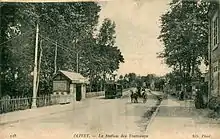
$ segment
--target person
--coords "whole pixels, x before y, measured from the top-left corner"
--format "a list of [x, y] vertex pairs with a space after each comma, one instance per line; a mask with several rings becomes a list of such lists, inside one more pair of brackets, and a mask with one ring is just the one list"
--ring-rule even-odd
[[134, 103], [138, 103], [138, 92], [135, 92], [133, 96], [134, 100]]
[[132, 102], [133, 104], [134, 94], [133, 90], [130, 90], [131, 94], [130, 96], [131, 100], [131, 104]]
[[195, 100], [197, 89], [193, 89], [192, 92], [192, 99]]
[[184, 91], [182, 91], [184, 90], [180, 91], [179, 100], [184, 100]]
[[139, 92], [138, 87], [135, 87], [134, 91], [133, 92], [133, 96], [132, 94], [133, 101], [134, 103], [138, 103], [138, 90]]
[[135, 93], [137, 93], [140, 98], [141, 96], [141, 90], [142, 92], [141, 86], [137, 86], [137, 92]]
[[145, 89], [142, 90], [143, 103], [146, 103], [147, 99], [147, 94]]

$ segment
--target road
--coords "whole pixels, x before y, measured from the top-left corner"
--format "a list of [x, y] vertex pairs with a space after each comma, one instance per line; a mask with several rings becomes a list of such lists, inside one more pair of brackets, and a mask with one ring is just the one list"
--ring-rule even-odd
[[89, 134], [89, 138], [99, 138], [99, 134], [104, 136], [105, 138], [107, 133], [110, 138], [117, 135], [121, 136], [121, 134], [128, 135], [130, 134], [135, 135], [141, 135], [145, 134], [146, 125], [150, 118], [144, 116], [146, 112], [150, 110], [151, 107], [156, 105], [156, 98], [150, 95], [146, 104], [141, 103], [133, 104], [130, 103], [130, 99], [127, 97], [119, 99], [113, 99], [93, 98], [80, 102], [82, 107], [78, 108], [74, 108], [72, 105], [72, 110], [62, 112], [30, 119], [19, 122], [18, 123], [8, 124], [0, 126], [0, 137], [4, 139], [14, 138], [19, 139], [51, 139], [49, 138], [57, 139], [61, 139], [84, 138], [82, 137], [77, 137], [78, 134]]

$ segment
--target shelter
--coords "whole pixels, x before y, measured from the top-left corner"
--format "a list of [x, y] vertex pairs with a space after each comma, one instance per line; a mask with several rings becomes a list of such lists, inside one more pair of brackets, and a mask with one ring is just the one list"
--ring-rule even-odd
[[53, 81], [53, 94], [62, 95], [69, 95], [71, 100], [65, 100], [68, 101], [82, 101], [80, 100], [85, 99], [86, 88], [86, 84], [89, 84], [88, 79], [87, 79], [80, 74], [79, 73], [67, 71], [59, 70], [57, 74], [54, 76]]

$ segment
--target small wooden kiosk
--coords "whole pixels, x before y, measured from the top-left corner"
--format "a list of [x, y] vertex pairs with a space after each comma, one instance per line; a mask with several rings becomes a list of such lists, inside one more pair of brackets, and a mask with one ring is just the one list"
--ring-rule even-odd
[[86, 88], [86, 84], [88, 84], [89, 83], [87, 79], [80, 74], [79, 73], [67, 71], [59, 70], [57, 74], [54, 76], [53, 81], [53, 95], [58, 95], [60, 96], [59, 103], [69, 103], [75, 101], [80, 101], [83, 99], [85, 99]]

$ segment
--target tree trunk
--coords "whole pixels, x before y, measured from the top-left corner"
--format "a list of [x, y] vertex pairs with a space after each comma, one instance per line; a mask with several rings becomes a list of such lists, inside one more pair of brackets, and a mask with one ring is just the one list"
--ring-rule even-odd
[[[191, 77], [195, 78], [194, 77], [195, 72], [195, 68], [196, 64], [195, 66], [196, 62], [196, 59], [193, 54], [192, 67]], [[194, 55], [194, 52], [193, 53]]]
[[104, 86], [103, 90], [105, 90], [106, 77], [106, 72], [104, 70], [104, 73], [103, 78], [104, 76], [103, 81], [103, 88]]

